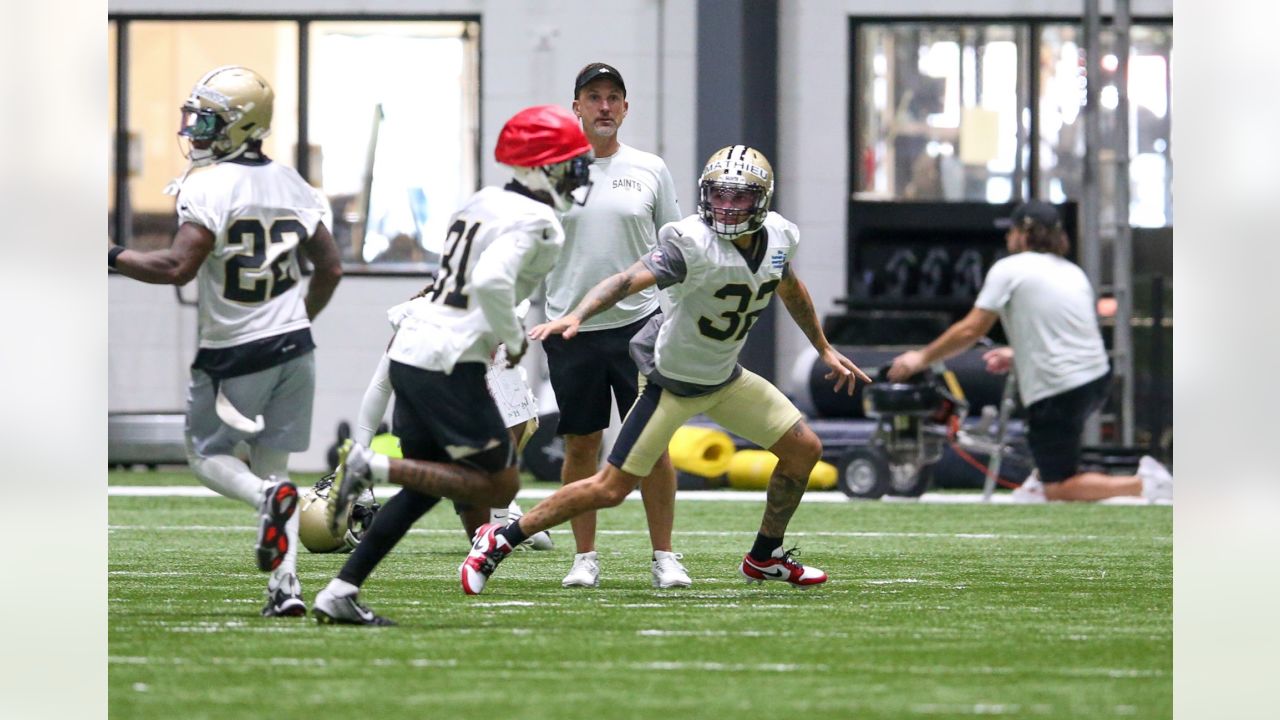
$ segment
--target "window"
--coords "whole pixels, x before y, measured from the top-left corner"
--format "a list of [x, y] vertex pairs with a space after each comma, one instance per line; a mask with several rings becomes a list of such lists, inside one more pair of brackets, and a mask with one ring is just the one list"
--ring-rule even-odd
[[[1170, 117], [1170, 90], [1171, 28], [1166, 25], [1133, 25], [1131, 29], [1128, 84], [1129, 96], [1130, 225], [1137, 227], [1164, 227], [1172, 225], [1172, 173]], [[1086, 70], [1081, 27], [1073, 25], [1047, 25], [1041, 32], [1039, 119], [1040, 185], [1045, 188], [1045, 197], [1054, 202], [1080, 197], [1083, 178], [1084, 130], [1080, 112], [1085, 101]], [[1118, 103], [1116, 44], [1114, 33], [1104, 29], [1102, 37], [1100, 104], [1103, 110], [1102, 120], [1103, 144], [1113, 144]]]
[[196, 81], [209, 70], [227, 64], [245, 65], [257, 71], [272, 85], [275, 95], [271, 134], [264, 140], [263, 149], [268, 156], [293, 165], [297, 131], [297, 28], [295, 23], [263, 21], [138, 21], [129, 23], [127, 45], [128, 95], [122, 99], [128, 107], [128, 246], [144, 250], [167, 247], [175, 230], [174, 197], [165, 193], [166, 185], [183, 174], [188, 164], [176, 136], [182, 106]]
[[1013, 186], [1025, 183], [1025, 139], [1019, 128], [1020, 109], [1024, 104], [1019, 86], [1019, 67], [1024, 54], [1026, 30], [1009, 25], [950, 25], [919, 23], [861, 25], [856, 36], [858, 101], [854, 126], [859, 129], [856, 195], [857, 199], [976, 200], [1002, 204], [1014, 197]]
[[438, 260], [450, 215], [477, 186], [476, 144], [476, 64], [468, 39], [467, 23], [417, 22], [317, 22], [310, 24], [310, 110], [308, 122], [312, 156], [310, 177], [332, 199], [335, 215], [335, 236], [345, 259], [351, 262], [392, 267]]
[[[853, 21], [854, 70], [851, 181], [854, 201], [927, 201], [1003, 203], [1035, 196], [1057, 203], [1080, 200], [1083, 180], [1085, 72], [1082, 26], [1076, 24], [1036, 21], [973, 23], [910, 21]], [[1172, 226], [1171, 88], [1172, 26], [1169, 22], [1135, 21], [1130, 31], [1129, 90], [1130, 223], [1136, 227], [1158, 228]], [[1099, 56], [1103, 85], [1099, 95], [1104, 146], [1114, 138], [1118, 100], [1114, 32], [1104, 25]], [[1032, 52], [1037, 72], [1032, 79]]]
[[[264, 153], [297, 169], [328, 196], [334, 211], [334, 231], [348, 271], [378, 269], [419, 273], [434, 267], [448, 214], [478, 186], [478, 24], [474, 19], [314, 20], [287, 18], [220, 20], [190, 19], [156, 20], [113, 17], [108, 26], [111, 101], [122, 106], [126, 120], [120, 151], [112, 153], [109, 219], [113, 239], [137, 250], [167, 247], [175, 230], [174, 197], [165, 194], [166, 185], [184, 173], [188, 164], [177, 138], [179, 108], [198, 79], [211, 68], [234, 63], [251, 67], [271, 83], [275, 96], [271, 134], [264, 140]], [[117, 88], [116, 63], [122, 63], [127, 81]]]

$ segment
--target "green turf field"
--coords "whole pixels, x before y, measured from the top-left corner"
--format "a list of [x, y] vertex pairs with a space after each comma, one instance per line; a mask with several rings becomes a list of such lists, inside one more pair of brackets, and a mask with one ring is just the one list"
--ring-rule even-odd
[[[369, 580], [362, 597], [374, 610], [401, 623], [395, 628], [320, 627], [311, 619], [259, 618], [266, 578], [253, 567], [253, 512], [221, 498], [113, 497], [109, 500], [109, 704], [112, 718], [522, 718], [872, 718], [1000, 716], [1046, 718], [1169, 718], [1172, 713], [1172, 516], [1170, 507], [938, 505], [876, 502], [802, 505], [788, 534], [803, 560], [827, 571], [832, 580], [814, 590], [745, 585], [736, 575], [737, 564], [752, 540], [762, 507], [758, 503], [682, 501], [678, 506], [676, 544], [696, 585], [688, 590], [652, 590], [642, 505], [631, 501], [600, 515], [601, 588], [562, 590], [558, 583], [571, 562], [572, 544], [567, 528], [552, 532], [559, 547], [550, 553], [521, 552], [502, 564], [482, 597], [462, 595], [456, 569], [468, 546], [448, 506], [431, 512]], [[298, 562], [307, 602], [338, 569], [345, 556], [303, 554]], [[188, 474], [115, 472], [110, 484], [192, 484]]]

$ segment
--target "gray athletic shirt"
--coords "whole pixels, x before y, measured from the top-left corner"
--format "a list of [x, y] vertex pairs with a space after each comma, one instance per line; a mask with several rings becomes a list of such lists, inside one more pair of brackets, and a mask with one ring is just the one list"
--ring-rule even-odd
[[[623, 271], [655, 246], [658, 228], [681, 217], [672, 178], [662, 158], [620, 143], [618, 151], [611, 156], [594, 160], [589, 174], [593, 184], [587, 204], [573, 208], [561, 218], [566, 236], [560, 259], [546, 279], [546, 315], [549, 320], [558, 319], [574, 309], [590, 289], [606, 278]], [[622, 300], [618, 304], [583, 323], [582, 332], [626, 326], [648, 316], [658, 308], [658, 290], [651, 288]]]
[[1109, 365], [1097, 319], [1093, 289], [1085, 273], [1072, 262], [1053, 254], [1026, 251], [998, 260], [990, 269], [975, 303], [976, 307], [999, 314], [1014, 351], [1014, 361], [1020, 395], [1025, 405], [1081, 386], [1104, 375]]

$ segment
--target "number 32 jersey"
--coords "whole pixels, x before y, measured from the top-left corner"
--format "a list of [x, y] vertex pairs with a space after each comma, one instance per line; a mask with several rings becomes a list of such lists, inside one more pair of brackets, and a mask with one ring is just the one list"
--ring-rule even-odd
[[525, 343], [523, 326], [514, 308], [537, 289], [558, 258], [564, 242], [564, 230], [550, 206], [512, 190], [488, 187], [476, 192], [451, 218], [437, 277], [425, 295], [412, 302], [400, 323], [387, 356], [392, 360], [428, 370], [450, 373], [457, 362], [481, 362], [487, 366], [500, 343], [519, 349]]
[[[653, 347], [653, 363], [661, 377], [704, 387], [719, 386], [735, 376], [739, 354], [751, 327], [766, 308], [800, 242], [797, 226], [775, 212], [769, 212], [750, 249], [745, 251], [715, 234], [696, 214], [661, 227], [657, 249], [641, 259], [671, 296], [673, 308], [665, 314]], [[638, 335], [633, 344], [633, 354], [641, 340]]]
[[178, 223], [190, 222], [207, 228], [215, 237], [214, 248], [198, 271], [200, 349], [226, 349], [308, 328], [296, 249], [314, 233], [319, 223], [332, 224], [328, 201], [293, 169], [266, 159], [261, 162], [223, 162], [192, 174], [181, 187], [177, 200]]

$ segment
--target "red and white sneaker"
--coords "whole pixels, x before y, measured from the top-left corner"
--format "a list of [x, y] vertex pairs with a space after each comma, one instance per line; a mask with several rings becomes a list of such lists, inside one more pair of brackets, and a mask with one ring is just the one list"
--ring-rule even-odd
[[461, 583], [463, 592], [468, 595], [477, 595], [482, 592], [488, 579], [502, 560], [512, 551], [512, 547], [505, 537], [496, 533], [505, 526], [498, 523], [488, 523], [477, 529], [471, 551], [459, 568]]
[[779, 547], [773, 551], [772, 556], [768, 561], [762, 562], [753, 559], [750, 554], [745, 555], [739, 573], [749, 582], [758, 584], [768, 580], [785, 581], [796, 587], [805, 588], [823, 583], [828, 579], [826, 573], [816, 568], [806, 567], [792, 557], [797, 552], [796, 547], [786, 551]]

